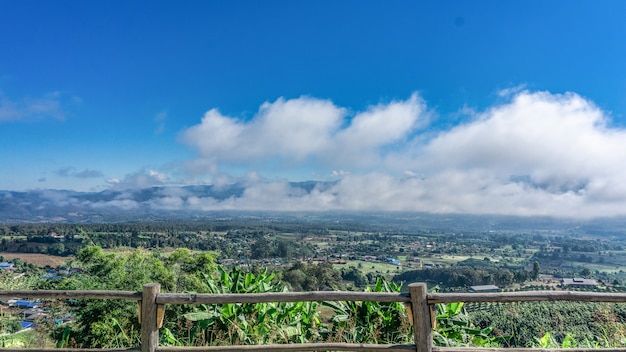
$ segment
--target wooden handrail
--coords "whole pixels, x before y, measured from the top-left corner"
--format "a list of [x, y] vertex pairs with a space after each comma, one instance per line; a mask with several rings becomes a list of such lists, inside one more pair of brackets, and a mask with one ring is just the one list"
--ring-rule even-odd
[[409, 293], [369, 292], [318, 291], [317, 291], [309, 292], [281, 292], [259, 293], [209, 294], [178, 294], [162, 293], [157, 295], [156, 304], [219, 304], [242, 303], [283, 302], [311, 302], [334, 301], [365, 301], [388, 302], [411, 302]]
[[141, 300], [142, 296], [141, 292], [132, 291], [96, 290], [12, 290], [0, 290], [0, 298], [13, 298], [17, 297], [22, 298], [33, 298], [56, 299], [111, 299], [134, 300]]
[[404, 345], [400, 344], [396, 345], [372, 344], [338, 343], [303, 343], [301, 344], [279, 344], [257, 345], [221, 346], [180, 347], [170, 346], [159, 346], [155, 352], [210, 352], [214, 351], [243, 352], [258, 352], [287, 351], [291, 352], [296, 351], [337, 351], [364, 352], [387, 351], [416, 351], [415, 345]]
[[[0, 348], [0, 352], [167, 352], [254, 351], [258, 352], [281, 351], [406, 351], [429, 352], [573, 352], [594, 352], [598, 350], [588, 348], [558, 349], [439, 347], [432, 347], [432, 332], [431, 313], [432, 305], [440, 303], [463, 302], [504, 302], [549, 301], [612, 302], [626, 302], [626, 293], [606, 293], [559, 291], [533, 291], [486, 293], [427, 293], [425, 283], [414, 283], [409, 285], [409, 293], [320, 291], [312, 292], [282, 292], [243, 294], [196, 294], [160, 293], [160, 284], [144, 284], [142, 292], [126, 291], [50, 290], [38, 290], [0, 291], [0, 298], [91, 299], [113, 299], [136, 300], [140, 302], [140, 314], [142, 325], [142, 348], [111, 348], [107, 349], [91, 348]], [[414, 324], [415, 345], [391, 344], [317, 343], [226, 346], [181, 347], [175, 346], [158, 346], [158, 331], [164, 304], [218, 304], [241, 303], [286, 302], [320, 302], [323, 301], [364, 301], [408, 303]], [[605, 352], [626, 352], [626, 348], [610, 348], [601, 350]]]
[[626, 293], [610, 293], [588, 292], [564, 291], [521, 291], [517, 292], [478, 293], [428, 293], [428, 304], [460, 302], [503, 302], [544, 301], [570, 301], [593, 302], [626, 302]]

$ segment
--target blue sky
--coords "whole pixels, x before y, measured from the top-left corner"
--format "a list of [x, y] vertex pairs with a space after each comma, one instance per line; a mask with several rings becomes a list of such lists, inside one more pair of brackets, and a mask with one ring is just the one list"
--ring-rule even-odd
[[[60, 189], [94, 191], [167, 185], [246, 183], [249, 192], [227, 204], [172, 199], [171, 206], [207, 208], [329, 210], [412, 210], [442, 212], [593, 217], [626, 213], [626, 116], [626, 2], [508, 1], [176, 1], [0, 1], [0, 190]], [[337, 188], [300, 194], [285, 181], [338, 180]]]

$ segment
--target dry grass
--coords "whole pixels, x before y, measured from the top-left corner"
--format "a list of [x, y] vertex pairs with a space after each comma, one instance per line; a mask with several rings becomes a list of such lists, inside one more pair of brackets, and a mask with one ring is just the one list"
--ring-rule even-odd
[[56, 267], [65, 263], [74, 258], [70, 257], [65, 257], [34, 253], [18, 253], [0, 252], [0, 256], [4, 257], [5, 260], [11, 260], [17, 258], [26, 263], [30, 263], [36, 265], [40, 267], [44, 267], [47, 265], [51, 267]]

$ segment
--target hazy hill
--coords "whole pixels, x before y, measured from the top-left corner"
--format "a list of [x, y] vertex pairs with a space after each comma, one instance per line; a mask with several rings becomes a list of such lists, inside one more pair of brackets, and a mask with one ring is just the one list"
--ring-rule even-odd
[[[130, 190], [107, 190], [99, 192], [79, 192], [64, 190], [35, 190], [23, 192], [9, 191], [0, 191], [0, 223], [52, 222], [71, 223], [126, 222], [183, 220], [208, 220], [228, 217], [269, 219], [277, 221], [340, 224], [347, 229], [364, 229], [379, 231], [395, 231], [404, 232], [445, 230], [458, 232], [471, 231], [557, 231], [581, 235], [586, 234], [620, 236], [626, 235], [626, 219], [618, 218], [587, 220], [557, 219], [546, 217], [529, 217], [447, 214], [410, 213], [402, 212], [357, 212], [335, 211], [304, 212], [290, 211], [277, 212], [269, 210], [240, 211], [235, 207], [225, 210], [211, 205], [241, 198], [246, 190], [245, 185], [233, 184], [225, 186], [202, 185], [178, 187], [154, 187]], [[291, 189], [304, 194], [332, 187], [332, 182], [311, 182], [288, 183]]]

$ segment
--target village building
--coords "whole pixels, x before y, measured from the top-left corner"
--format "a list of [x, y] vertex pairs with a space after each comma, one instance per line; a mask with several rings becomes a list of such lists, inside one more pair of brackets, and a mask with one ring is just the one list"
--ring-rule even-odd
[[5, 262], [1, 262], [0, 265], [0, 269], [3, 270], [14, 270], [15, 268], [14, 264], [12, 263]]
[[577, 287], [594, 287], [598, 286], [598, 285], [597, 281], [593, 279], [577, 278], [564, 278], [561, 280], [562, 286]]
[[499, 286], [493, 285], [478, 285], [474, 286], [470, 286], [469, 288], [469, 292], [481, 293], [486, 292], [499, 292], [500, 290]]

